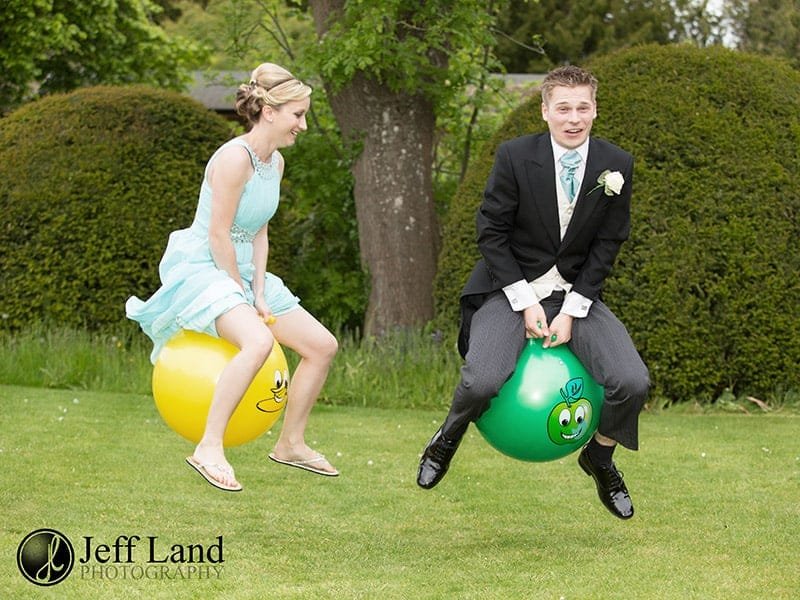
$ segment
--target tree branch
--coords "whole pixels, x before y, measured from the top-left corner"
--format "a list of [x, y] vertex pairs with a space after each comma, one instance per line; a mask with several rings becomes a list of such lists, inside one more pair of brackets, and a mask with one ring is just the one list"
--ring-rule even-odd
[[503, 31], [495, 27], [491, 28], [492, 33], [499, 35], [510, 41], [515, 44], [523, 48], [536, 53], [544, 55], [545, 53], [543, 46], [541, 44], [537, 44], [537, 46], [531, 46], [520, 41], [509, 35]]

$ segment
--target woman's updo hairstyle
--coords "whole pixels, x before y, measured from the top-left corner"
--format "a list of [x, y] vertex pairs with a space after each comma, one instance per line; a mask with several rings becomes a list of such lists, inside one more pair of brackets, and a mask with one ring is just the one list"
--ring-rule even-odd
[[312, 92], [312, 88], [294, 77], [289, 71], [278, 65], [271, 63], [261, 63], [251, 74], [250, 82], [239, 86], [236, 95], [234, 107], [237, 114], [246, 118], [250, 125], [257, 123], [260, 117], [262, 108], [267, 105], [277, 108], [290, 101], [306, 99]]

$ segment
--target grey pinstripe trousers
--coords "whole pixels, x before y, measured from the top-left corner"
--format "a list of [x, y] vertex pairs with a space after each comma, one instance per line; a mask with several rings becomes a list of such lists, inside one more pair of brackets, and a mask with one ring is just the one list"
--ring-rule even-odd
[[[568, 346], [597, 382], [604, 386], [605, 394], [598, 431], [629, 449], [638, 450], [638, 417], [646, 399], [650, 383], [648, 371], [624, 326], [604, 303], [596, 299], [586, 318], [573, 320], [572, 338]], [[470, 329], [470, 341], [459, 383], [455, 391], [450, 410], [443, 426], [444, 436], [459, 439], [471, 421], [475, 421], [489, 407], [489, 403], [513, 372], [526, 341], [522, 312], [513, 312], [504, 294], [502, 291], [491, 294], [473, 316]], [[558, 314], [564, 297], [563, 292], [559, 292], [541, 301], [549, 322]]]

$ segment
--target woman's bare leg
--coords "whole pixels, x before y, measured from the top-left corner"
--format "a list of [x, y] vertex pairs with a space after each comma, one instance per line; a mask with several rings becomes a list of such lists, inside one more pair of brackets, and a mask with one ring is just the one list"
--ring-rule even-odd
[[[303, 309], [299, 308], [278, 317], [271, 329], [277, 340], [300, 355], [301, 359], [290, 381], [287, 404], [284, 415], [282, 430], [273, 451], [274, 456], [283, 460], [310, 460], [320, 456], [306, 444], [304, 435], [309, 416], [326, 379], [332, 361], [338, 349], [338, 344], [334, 336], [309, 313]], [[326, 460], [314, 462], [314, 468], [333, 473], [337, 472]]]
[[224, 455], [223, 438], [228, 423], [235, 409], [257, 373], [268, 357], [275, 339], [252, 306], [242, 303], [216, 319], [216, 327], [220, 337], [232, 343], [240, 349], [223, 370], [216, 385], [209, 412], [204, 433], [193, 454], [194, 459], [202, 465], [206, 465], [206, 471], [213, 479], [226, 486], [234, 486], [238, 484], [231, 468]]

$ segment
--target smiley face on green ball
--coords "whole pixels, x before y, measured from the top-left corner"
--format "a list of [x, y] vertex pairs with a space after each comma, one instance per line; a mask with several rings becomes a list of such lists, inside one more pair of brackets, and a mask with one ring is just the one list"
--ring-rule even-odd
[[559, 445], [574, 444], [588, 431], [592, 415], [592, 407], [588, 399], [582, 397], [583, 387], [583, 378], [573, 378], [560, 390], [563, 401], [555, 405], [552, 409], [547, 419], [548, 436], [552, 442]]

